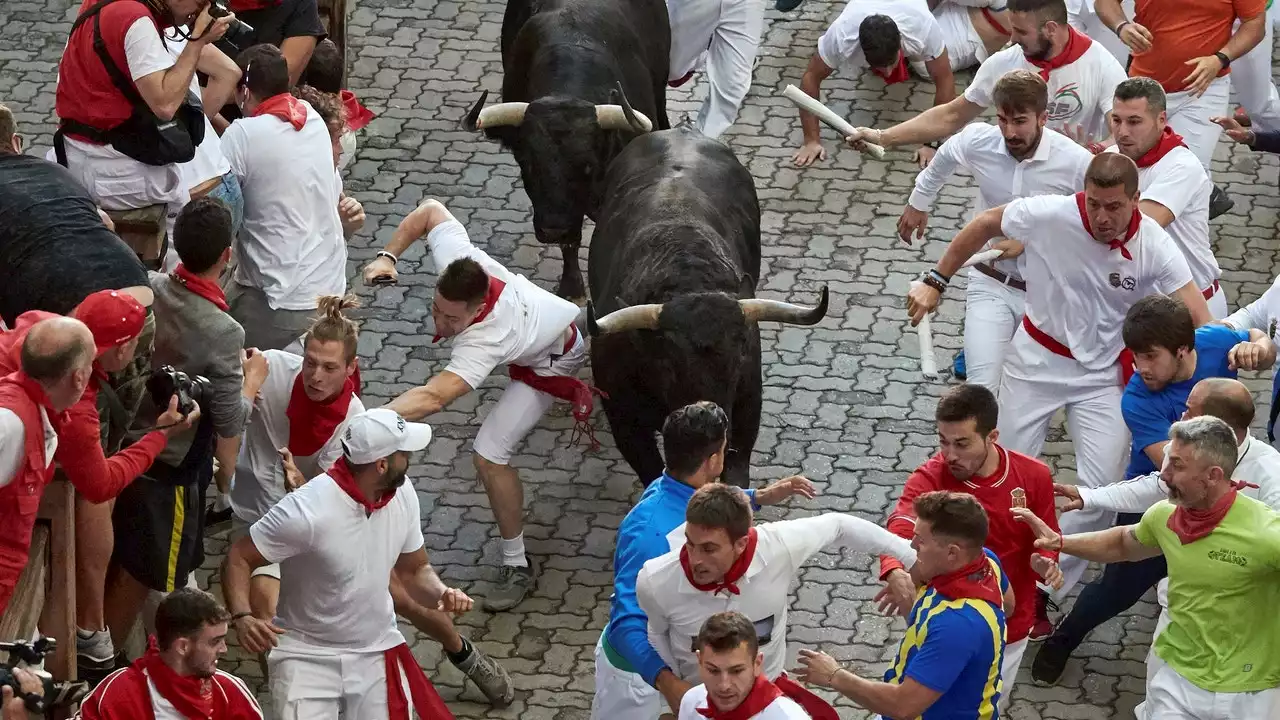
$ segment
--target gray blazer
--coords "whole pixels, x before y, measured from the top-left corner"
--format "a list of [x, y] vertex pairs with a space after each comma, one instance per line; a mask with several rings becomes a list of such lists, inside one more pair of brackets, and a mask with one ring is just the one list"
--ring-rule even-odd
[[[153, 305], [156, 327], [152, 368], [169, 365], [190, 375], [202, 375], [212, 383], [212, 398], [201, 403], [202, 414], [211, 415], [216, 434], [227, 439], [241, 434], [252, 405], [242, 394], [243, 374], [240, 355], [244, 342], [244, 331], [238, 322], [211, 302], [194, 293], [168, 275], [150, 272], [150, 284], [156, 296]], [[193, 428], [179, 435], [173, 436], [158, 459], [170, 465], [177, 465], [188, 452], [195, 432]], [[138, 418], [148, 417], [150, 424], [163, 409], [154, 407], [147, 397]]]

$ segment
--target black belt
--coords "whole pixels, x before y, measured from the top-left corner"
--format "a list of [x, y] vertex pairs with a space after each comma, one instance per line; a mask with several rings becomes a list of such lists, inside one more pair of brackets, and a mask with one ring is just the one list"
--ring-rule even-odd
[[1026, 292], [1026, 285], [1025, 281], [1013, 277], [994, 268], [986, 263], [979, 263], [972, 266], [975, 270], [1000, 283], [1008, 286], [1020, 291]]

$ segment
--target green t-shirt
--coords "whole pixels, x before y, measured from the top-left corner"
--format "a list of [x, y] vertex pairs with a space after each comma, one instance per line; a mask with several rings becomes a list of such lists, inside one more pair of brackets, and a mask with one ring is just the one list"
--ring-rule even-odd
[[1155, 653], [1186, 679], [1206, 691], [1227, 693], [1260, 691], [1280, 686], [1280, 651], [1276, 651], [1280, 627], [1280, 516], [1262, 503], [1240, 494], [1212, 534], [1184, 546], [1166, 525], [1175, 508], [1169, 501], [1161, 501], [1145, 512], [1136, 530], [1136, 540], [1149, 547], [1159, 547], [1168, 561], [1168, 606], [1170, 623], [1155, 641]]

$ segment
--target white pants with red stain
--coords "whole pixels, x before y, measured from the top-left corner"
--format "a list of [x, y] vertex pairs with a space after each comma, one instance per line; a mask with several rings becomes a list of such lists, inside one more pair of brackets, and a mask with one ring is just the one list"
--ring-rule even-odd
[[983, 386], [995, 393], [999, 390], [1005, 355], [1024, 314], [1025, 292], [1002, 284], [971, 269], [968, 276], [964, 330], [964, 350], [966, 370], [966, 382]]
[[[1231, 86], [1235, 90], [1240, 105], [1248, 112], [1255, 131], [1280, 131], [1280, 95], [1272, 78], [1273, 27], [1268, 18], [1263, 39], [1254, 49], [1233, 61], [1231, 65]], [[1238, 21], [1232, 31], [1239, 29]]]
[[732, 125], [751, 85], [753, 68], [763, 31], [765, 3], [760, 0], [667, 0], [671, 31], [669, 80], [678, 80], [693, 71], [706, 68], [708, 90], [697, 119], [697, 127], [706, 137], [717, 138]]
[[[1089, 487], [1098, 487], [1122, 479], [1130, 448], [1130, 436], [1121, 412], [1121, 391], [1118, 366], [1101, 371], [1090, 371], [1073, 359], [1054, 354], [1029, 336], [1020, 326], [1006, 354], [999, 394], [999, 438], [1005, 448], [1033, 457], [1040, 455], [1053, 415], [1065, 407], [1068, 432], [1072, 438], [1079, 483]], [[1094, 531], [1111, 527], [1115, 514], [1086, 510], [1064, 514], [1059, 523], [1064, 534]], [[1053, 595], [1063, 598], [1083, 576], [1088, 563], [1080, 558], [1064, 555], [1060, 562], [1065, 585]]]
[[1211, 176], [1210, 163], [1222, 131], [1221, 127], [1210, 121], [1211, 117], [1228, 115], [1228, 104], [1231, 85], [1230, 74], [1213, 80], [1203, 95], [1196, 97], [1189, 91], [1174, 92], [1167, 95], [1167, 110], [1168, 124], [1183, 138], [1186, 145], [1197, 157]]

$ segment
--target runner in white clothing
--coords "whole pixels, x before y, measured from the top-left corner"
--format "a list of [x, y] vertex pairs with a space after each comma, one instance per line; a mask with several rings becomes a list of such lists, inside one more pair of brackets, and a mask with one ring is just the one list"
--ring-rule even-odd
[[[1256, 300], [1239, 309], [1223, 321], [1228, 325], [1238, 330], [1256, 329], [1266, 333], [1275, 342], [1277, 327], [1280, 322], [1280, 278], [1277, 278], [1266, 292]], [[1275, 443], [1274, 427], [1280, 412], [1280, 369], [1273, 376], [1272, 392], [1267, 425], [1267, 438], [1269, 442]]]
[[[956, 97], [954, 78], [942, 29], [925, 0], [849, 0], [843, 11], [822, 36], [803, 76], [800, 88], [811, 97], [819, 99], [822, 81], [838, 69], [857, 70], [865, 67], [891, 85], [909, 78], [908, 62], [921, 61], [934, 84], [934, 105], [943, 105]], [[802, 109], [800, 115], [804, 143], [792, 158], [797, 166], [806, 166], [827, 156], [819, 138], [819, 120]]]
[[[413, 485], [405, 482], [411, 454], [429, 445], [432, 430], [425, 424], [408, 423], [392, 410], [380, 408], [352, 417], [342, 435], [343, 456], [332, 468], [286, 496], [233, 545], [223, 566], [223, 587], [241, 645], [253, 654], [271, 650], [268, 660], [275, 717], [305, 720], [336, 717], [341, 708], [350, 720], [410, 720], [409, 705], [423, 718], [453, 718], [416, 661], [398, 628], [386, 579], [394, 572], [408, 594], [421, 605], [457, 615], [471, 609], [472, 601], [463, 591], [446, 587], [429, 564], [422, 534], [419, 501]], [[273, 562], [280, 563], [282, 580], [279, 608], [273, 621], [262, 620], [251, 611], [249, 585], [252, 569]]]
[[[978, 65], [1008, 43], [1010, 34], [1005, 0], [937, 0], [931, 9], [941, 28], [951, 67], [954, 72]], [[922, 62], [911, 62], [911, 70], [921, 77], [927, 77], [928, 73]]]
[[1228, 313], [1227, 301], [1219, 283], [1221, 271], [1214, 255], [1209, 236], [1209, 203], [1213, 185], [1196, 156], [1167, 122], [1166, 95], [1159, 83], [1149, 78], [1136, 77], [1125, 80], [1116, 87], [1113, 108], [1109, 116], [1112, 134], [1117, 144], [1107, 151], [1123, 153], [1138, 166], [1141, 211], [1164, 227], [1182, 251], [1197, 286], [1202, 292], [1215, 319], [1225, 318]]
[[426, 236], [439, 278], [432, 307], [436, 339], [454, 338], [449, 365], [423, 385], [404, 393], [389, 405], [410, 420], [432, 415], [478, 387], [499, 365], [507, 365], [511, 381], [480, 427], [473, 446], [473, 460], [491, 504], [501, 537], [502, 567], [500, 586], [485, 599], [487, 611], [513, 609], [534, 585], [537, 571], [525, 554], [523, 531], [523, 489], [517, 471], [508, 464], [516, 449], [557, 397], [572, 403], [574, 416], [588, 434], [593, 391], [574, 376], [586, 360], [586, 346], [574, 323], [579, 311], [576, 305], [511, 272], [472, 244], [465, 229], [439, 201], [427, 200], [400, 223], [387, 247], [363, 270], [366, 284], [396, 280], [396, 259], [421, 237]]
[[[935, 308], [950, 278], [967, 259], [1000, 234], [1025, 247], [1026, 313], [1006, 355], [1000, 390], [1000, 439], [1006, 448], [1034, 457], [1039, 456], [1052, 416], [1064, 406], [1076, 454], [1079, 482], [1090, 487], [1102, 486], [1121, 475], [1130, 448], [1120, 405], [1122, 382], [1127, 380], [1133, 362], [1123, 359], [1122, 320], [1131, 304], [1152, 293], [1172, 294], [1185, 303], [1198, 327], [1212, 319], [1181, 252], [1158, 224], [1138, 211], [1138, 172], [1133, 162], [1120, 154], [1106, 153], [1095, 157], [1088, 166], [1084, 191], [1074, 196], [1045, 196], [1021, 199], [980, 214], [956, 236], [936, 266], [908, 294], [908, 310], [914, 325]], [[1072, 532], [1107, 527], [1111, 519], [1100, 513], [1085, 512], [1063, 519]], [[1065, 581], [1059, 597], [1079, 581], [1087, 563], [1064, 557], [1061, 567]]]
[[751, 507], [745, 494], [735, 486], [713, 483], [696, 490], [686, 509], [685, 542], [680, 549], [646, 562], [636, 580], [637, 601], [647, 617], [650, 643], [678, 678], [691, 682], [698, 676], [698, 666], [693, 642], [709, 616], [733, 609], [747, 616], [755, 626], [763, 653], [763, 675], [776, 682], [785, 669], [787, 618], [790, 588], [796, 581], [800, 567], [820, 551], [842, 547], [873, 555], [880, 553], [894, 556], [910, 569], [917, 557], [909, 542], [872, 523], [849, 515], [834, 513], [752, 527]]
[[696, 70], [705, 68], [707, 72], [707, 96], [703, 102], [697, 120], [698, 130], [709, 137], [717, 138], [732, 125], [751, 85], [753, 68], [764, 25], [764, 4], [756, 0], [667, 0], [671, 31], [669, 86], [678, 87], [690, 80]]
[[[909, 244], [913, 233], [917, 239], [923, 238], [929, 212], [944, 184], [957, 167], [966, 168], [976, 181], [979, 192], [974, 212], [981, 212], [1019, 198], [1047, 194], [1071, 194], [1083, 188], [1086, 168], [1093, 156], [1069, 138], [1047, 128], [1047, 86], [1037, 73], [1014, 69], [998, 80], [993, 95], [999, 127], [973, 122], [943, 144], [930, 164], [920, 173], [898, 224], [899, 236]], [[1020, 260], [999, 260], [974, 266], [968, 276], [964, 342], [968, 381], [985, 387], [998, 392], [1004, 353], [1023, 315], [1025, 289]]]
[[962, 96], [930, 109], [910, 120], [883, 130], [860, 127], [847, 141], [859, 150], [866, 150], [865, 140], [888, 148], [934, 142], [953, 134], [977, 118], [991, 104], [996, 83], [1007, 72], [1017, 69], [1036, 71], [1047, 81], [1049, 99], [1047, 125], [1082, 143], [1104, 140], [1108, 135], [1107, 116], [1111, 109], [1114, 87], [1126, 78], [1123, 67], [1102, 47], [1068, 25], [1065, 0], [1010, 0], [1008, 4], [1012, 46], [994, 54], [983, 63]]
[[694, 650], [698, 658], [699, 676], [703, 682], [685, 693], [679, 709], [678, 720], [698, 720], [724, 718], [771, 720], [810, 720], [811, 716], [803, 707], [789, 697], [763, 674], [763, 658], [756, 629], [747, 617], [736, 611], [713, 614], [704, 624], [694, 641]]

